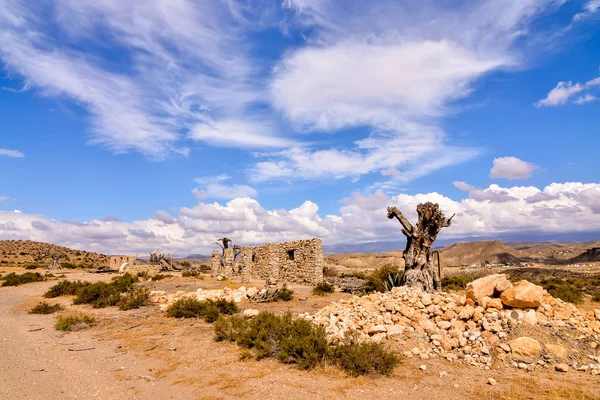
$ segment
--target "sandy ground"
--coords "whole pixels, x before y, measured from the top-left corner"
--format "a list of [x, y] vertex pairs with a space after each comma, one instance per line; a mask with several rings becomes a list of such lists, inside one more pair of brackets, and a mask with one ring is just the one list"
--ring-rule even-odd
[[[0, 399], [215, 399], [338, 399], [382, 399], [391, 398], [432, 399], [600, 399], [600, 377], [574, 372], [564, 374], [543, 370], [529, 373], [498, 363], [489, 371], [439, 360], [405, 359], [390, 377], [371, 376], [358, 378], [347, 377], [336, 368], [326, 366], [310, 372], [302, 372], [273, 360], [240, 360], [241, 349], [231, 344], [214, 342], [211, 325], [198, 320], [177, 320], [166, 318], [155, 306], [121, 313], [115, 307], [97, 310], [84, 306], [72, 306], [70, 298], [49, 299], [50, 304], [59, 302], [71, 310], [77, 310], [93, 315], [101, 322], [89, 330], [61, 334], [53, 328], [56, 315], [30, 315], [26, 312], [41, 299], [41, 295], [56, 282], [44, 282], [0, 289]], [[241, 303], [242, 307], [268, 309], [277, 312], [291, 311], [295, 313], [315, 310], [346, 295], [337, 293], [326, 298], [310, 296], [308, 288], [293, 287], [298, 294], [293, 302], [257, 305]], [[194, 290], [199, 287], [216, 287], [224, 283], [173, 277], [150, 285], [165, 290]], [[99, 280], [111, 276], [83, 273], [67, 273], [68, 279]], [[499, 383], [493, 387], [487, 384], [488, 377], [494, 377]], [[427, 365], [426, 372], [419, 369], [421, 364]]]

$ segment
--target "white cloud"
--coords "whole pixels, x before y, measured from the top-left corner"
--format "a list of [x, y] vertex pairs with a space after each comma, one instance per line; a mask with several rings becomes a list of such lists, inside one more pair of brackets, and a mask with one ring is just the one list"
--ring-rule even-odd
[[416, 221], [416, 207], [419, 202], [436, 201], [447, 215], [457, 214], [451, 228], [442, 231], [441, 237], [454, 238], [512, 233], [561, 233], [590, 231], [600, 226], [600, 183], [589, 183], [568, 182], [552, 184], [542, 189], [534, 187], [502, 187], [494, 184], [483, 190], [477, 190], [467, 199], [454, 200], [437, 193], [387, 195], [381, 192], [365, 195], [357, 193], [345, 200], [337, 213], [330, 215], [319, 215], [319, 206], [307, 200], [296, 208], [267, 210], [254, 199], [236, 198], [224, 204], [200, 202], [192, 208], [182, 207], [175, 218], [164, 212], [157, 212], [156, 218], [130, 222], [96, 220], [80, 223], [53, 220], [43, 216], [10, 211], [0, 212], [0, 239], [26, 239], [50, 242], [70, 247], [113, 254], [134, 254], [159, 248], [181, 255], [196, 253], [210, 254], [215, 238], [225, 235], [241, 245], [258, 244], [314, 237], [323, 237], [325, 244], [344, 243], [356, 243], [375, 240], [388, 240], [401, 237], [399, 224], [386, 218], [386, 206], [398, 206], [411, 220]]
[[13, 158], [23, 158], [24, 156], [25, 155], [21, 152], [16, 150], [4, 149], [0, 149], [0, 156], [7, 156]]
[[189, 135], [192, 139], [206, 142], [214, 146], [223, 147], [262, 148], [280, 148], [292, 145], [294, 142], [284, 138], [276, 136], [272, 124], [268, 121], [239, 120], [229, 119], [230, 120], [214, 121], [198, 124], [191, 128]]
[[234, 184], [229, 185], [221, 183], [232, 178], [228, 175], [222, 174], [214, 177], [201, 177], [195, 178], [195, 182], [201, 185], [201, 189], [195, 188], [192, 190], [192, 194], [198, 199], [204, 199], [208, 198], [219, 199], [225, 199], [229, 200], [234, 198], [247, 197], [252, 198], [257, 197], [257, 191], [248, 185]]
[[575, 99], [575, 103], [579, 105], [591, 102], [596, 100], [597, 98], [597, 97], [588, 93], [584, 96], [579, 97], [576, 101]]
[[7, 196], [0, 196], [0, 201], [4, 201], [9, 199], [9, 197]]
[[595, 14], [600, 10], [600, 0], [588, 0], [584, 5], [583, 9], [585, 10], [581, 12], [576, 14], [573, 18], [574, 22], [583, 20], [589, 18]]
[[[585, 84], [569, 82], [559, 82], [555, 88], [551, 90], [545, 98], [535, 103], [536, 107], [553, 106], [557, 106], [567, 104], [571, 98], [587, 90], [591, 90], [600, 84], [600, 78], [596, 78], [583, 83]], [[580, 105], [589, 102], [594, 101], [597, 97], [589, 93], [579, 96], [573, 103]]]
[[454, 181], [453, 184], [455, 187], [462, 191], [470, 192], [476, 189], [475, 188], [475, 187], [465, 182], [459, 181]]
[[539, 168], [535, 165], [515, 157], [502, 157], [494, 159], [492, 168], [489, 174], [490, 178], [497, 179], [501, 178], [512, 179], [526, 179], [531, 177], [534, 170]]

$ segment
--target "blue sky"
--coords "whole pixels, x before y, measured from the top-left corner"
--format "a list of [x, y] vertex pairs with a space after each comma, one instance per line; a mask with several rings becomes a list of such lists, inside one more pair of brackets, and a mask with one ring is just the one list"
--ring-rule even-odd
[[216, 237], [227, 235], [243, 245], [317, 236], [332, 244], [394, 239], [399, 228], [385, 219], [385, 207], [394, 204], [413, 216], [418, 201], [437, 200], [445, 211], [459, 214], [447, 237], [490, 236], [516, 232], [554, 233], [600, 231], [600, 187], [597, 154], [600, 119], [600, 0], [371, 1], [299, 0], [42, 1], [0, 0], [0, 121], [0, 239], [32, 239], [112, 253], [129, 253], [159, 247], [179, 252], [207, 251]]

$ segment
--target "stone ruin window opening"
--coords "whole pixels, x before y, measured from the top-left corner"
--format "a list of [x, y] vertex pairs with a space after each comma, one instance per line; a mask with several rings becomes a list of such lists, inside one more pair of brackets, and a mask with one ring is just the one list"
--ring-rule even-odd
[[287, 251], [288, 257], [289, 260], [294, 261], [295, 259], [295, 249], [292, 249]]
[[252, 254], [252, 262], [255, 263], [256, 261], [256, 254]]

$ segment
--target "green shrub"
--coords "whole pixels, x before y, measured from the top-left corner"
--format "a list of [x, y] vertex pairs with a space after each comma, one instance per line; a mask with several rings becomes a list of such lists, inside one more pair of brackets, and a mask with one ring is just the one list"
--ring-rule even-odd
[[[293, 319], [291, 312], [280, 316], [267, 312], [263, 312], [250, 320], [238, 315], [227, 318], [220, 317], [214, 324], [215, 340], [220, 341], [224, 340], [236, 343], [245, 348], [252, 350], [257, 360], [269, 357], [277, 358], [281, 362], [295, 364], [299, 369], [310, 370], [325, 362], [340, 366], [350, 375], [356, 376], [372, 373], [389, 374], [398, 363], [399, 359], [395, 353], [387, 351], [382, 345], [374, 343], [359, 343], [355, 341], [349, 341], [340, 345], [329, 345], [326, 338], [324, 327], [315, 325], [302, 318]], [[246, 352], [244, 358], [250, 357]]]
[[46, 278], [38, 272], [34, 273], [28, 272], [18, 275], [13, 272], [3, 277], [4, 283], [3, 281], [2, 286], [17, 286], [28, 283], [44, 281]]
[[334, 286], [326, 282], [321, 282], [314, 287], [312, 291], [313, 294], [319, 296], [324, 296], [327, 294], [334, 293]]
[[59, 304], [51, 305], [46, 302], [40, 302], [33, 308], [29, 311], [29, 314], [51, 314], [58, 311], [62, 309], [62, 306]]
[[75, 281], [69, 281], [65, 280], [58, 283], [50, 288], [44, 295], [44, 297], [49, 298], [55, 298], [61, 296], [73, 295], [77, 294], [78, 290], [83, 287], [91, 285], [91, 282]]
[[182, 277], [192, 277], [202, 279], [203, 277], [199, 271], [195, 270], [187, 270], [182, 272]]
[[153, 281], [159, 281], [165, 279], [169, 277], [172, 277], [172, 275], [168, 274], [156, 274], [151, 277], [152, 282]]
[[191, 263], [189, 261], [185, 260], [179, 263], [180, 266], [184, 268], [189, 268], [191, 267]]
[[134, 276], [127, 273], [123, 275], [112, 278], [111, 283], [99, 282], [84, 286], [77, 290], [73, 304], [90, 304], [95, 308], [102, 308], [119, 304], [121, 300], [121, 294], [127, 292], [133, 291], [133, 284], [139, 280], [137, 276]]
[[442, 278], [441, 284], [443, 290], [454, 290], [456, 291], [465, 289], [467, 284], [477, 278], [476, 276], [466, 275], [453, 275]]
[[554, 279], [547, 279], [540, 282], [543, 287], [547, 290], [549, 294], [556, 298], [560, 298], [561, 300], [575, 304], [581, 304], [583, 301], [583, 291], [580, 285], [585, 284], [570, 279], [564, 280], [552, 278]]
[[600, 302], [600, 292], [597, 292], [593, 294], [592, 301], [596, 302]]
[[339, 274], [338, 270], [334, 267], [324, 266], [323, 269], [323, 276], [328, 277], [337, 277]]
[[276, 296], [273, 301], [280, 301], [278, 300], [287, 301], [285, 302], [290, 301], [293, 299], [294, 291], [288, 288], [286, 284], [284, 284], [282, 288], [278, 291]]
[[355, 376], [364, 375], [374, 373], [389, 375], [400, 360], [399, 356], [394, 352], [386, 350], [381, 344], [372, 342], [360, 343], [351, 340], [350, 342], [334, 346], [330, 350], [329, 359], [336, 365], [340, 367], [350, 375]]
[[236, 313], [238, 310], [237, 305], [233, 302], [222, 299], [216, 301], [210, 300], [202, 301], [192, 298], [184, 298], [176, 301], [166, 310], [167, 316], [175, 318], [202, 318], [207, 322], [215, 322], [220, 314], [230, 315]]
[[387, 279], [383, 280], [383, 285], [386, 291], [391, 291], [394, 287], [398, 287], [402, 285], [402, 279], [403, 275], [397, 272], [395, 273], [388, 274]]
[[55, 324], [55, 329], [63, 331], [73, 331], [86, 329], [94, 325], [96, 321], [94, 318], [88, 315], [83, 315], [73, 314], [71, 315], [63, 316], [59, 316]]
[[143, 288], [133, 291], [130, 295], [121, 296], [118, 304], [121, 311], [124, 311], [133, 309], [137, 309], [143, 306], [148, 305], [150, 301], [150, 297], [148, 289]]
[[390, 287], [388, 290], [391, 275], [392, 280], [397, 279], [399, 284], [403, 275], [403, 271], [400, 271], [399, 267], [391, 264], [386, 264], [367, 275], [360, 273], [355, 273], [343, 276], [352, 276], [367, 280], [367, 284], [365, 286], [365, 292], [369, 293], [374, 291], [383, 292], [389, 291]]
[[24, 269], [29, 270], [34, 270], [40, 268], [38, 269], [44, 268], [44, 266], [39, 264], [25, 264], [24, 267]]

